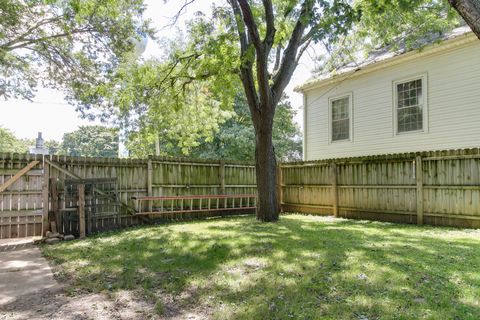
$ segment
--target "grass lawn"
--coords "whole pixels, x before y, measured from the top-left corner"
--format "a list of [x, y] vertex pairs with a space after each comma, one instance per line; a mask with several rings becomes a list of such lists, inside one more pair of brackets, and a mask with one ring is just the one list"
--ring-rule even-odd
[[202, 310], [205, 317], [218, 319], [480, 319], [480, 230], [466, 230], [414, 226], [295, 215], [286, 215], [276, 224], [261, 224], [252, 217], [240, 217], [161, 225], [103, 234], [80, 241], [74, 241], [43, 247], [44, 254], [55, 262], [73, 294], [78, 291], [101, 292], [114, 296], [119, 290], [132, 290], [154, 304], [156, 314], [167, 317], [182, 309]]

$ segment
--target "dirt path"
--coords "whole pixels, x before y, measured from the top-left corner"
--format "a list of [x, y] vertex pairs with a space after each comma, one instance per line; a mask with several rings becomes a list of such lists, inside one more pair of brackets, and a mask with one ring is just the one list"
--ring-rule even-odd
[[[48, 263], [42, 255], [38, 247], [34, 246], [32, 238], [23, 238], [21, 239], [8, 239], [0, 240], [0, 319], [8, 319], [13, 318], [13, 311], [30, 311], [33, 306], [31, 303], [31, 297], [40, 297], [44, 295], [51, 295], [61, 292], [62, 286], [54, 279], [52, 271]], [[30, 312], [29, 318], [35, 318]]]
[[25, 239], [11, 239], [0, 240], [0, 306], [11, 304], [17, 300], [27, 295], [42, 291], [49, 291], [53, 292], [61, 289], [61, 287], [55, 280], [49, 264], [41, 254], [40, 250], [33, 244], [33, 239], [23, 238]]
[[146, 302], [148, 300], [139, 293], [127, 291], [116, 292], [114, 296], [99, 294], [78, 293], [73, 296], [67, 295], [62, 286], [55, 279], [51, 268], [47, 261], [42, 255], [40, 249], [33, 244], [33, 239], [9, 239], [0, 241], [0, 320], [82, 320], [93, 319], [98, 320], [125, 319], [205, 319], [193, 314], [185, 313], [170, 317], [162, 317], [157, 315], [154, 310], [154, 306]]

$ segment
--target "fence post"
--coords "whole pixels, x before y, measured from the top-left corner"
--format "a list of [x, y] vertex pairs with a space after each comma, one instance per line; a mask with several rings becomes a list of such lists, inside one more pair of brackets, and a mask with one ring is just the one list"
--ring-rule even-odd
[[85, 185], [83, 184], [78, 184], [78, 202], [79, 222], [79, 228], [80, 238], [85, 238], [86, 234], [85, 225]]
[[223, 160], [220, 161], [219, 171], [220, 189], [220, 194], [223, 195], [224, 195], [226, 191], [225, 188], [225, 161]]
[[45, 237], [46, 233], [49, 229], [49, 221], [48, 217], [49, 211], [49, 182], [50, 170], [49, 164], [44, 161], [43, 164], [43, 172], [42, 195], [43, 202], [42, 223], [42, 236]]
[[338, 217], [338, 196], [337, 175], [337, 170], [336, 163], [332, 162], [330, 166], [331, 176], [331, 182], [332, 188], [331, 186], [332, 198], [332, 203], [333, 213], [334, 217]]
[[[151, 158], [149, 157], [147, 164], [147, 196], [153, 196], [153, 186], [152, 188], [153, 180], [153, 167]], [[151, 212], [153, 211], [153, 203], [152, 201], [148, 201], [148, 211]], [[137, 210], [139, 209], [138, 207]]]
[[52, 220], [50, 223], [52, 231], [53, 232], [60, 232], [61, 228], [60, 219], [58, 199], [57, 184], [56, 178], [51, 177], [50, 180], [51, 202]]
[[423, 202], [423, 177], [422, 160], [421, 156], [416, 156], [415, 161], [416, 184], [416, 194], [417, 224], [422, 226], [423, 222], [423, 209], [424, 211]]
[[281, 164], [280, 163], [277, 167], [277, 194], [278, 204], [280, 212], [283, 212], [282, 208], [283, 200], [283, 191], [282, 187], [283, 181], [283, 177]]

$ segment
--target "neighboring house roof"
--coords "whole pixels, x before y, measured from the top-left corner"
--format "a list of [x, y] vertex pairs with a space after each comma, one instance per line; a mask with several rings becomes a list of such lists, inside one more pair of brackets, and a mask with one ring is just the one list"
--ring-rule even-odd
[[462, 43], [478, 40], [468, 26], [463, 26], [444, 34], [438, 34], [427, 39], [422, 40], [418, 42], [415, 48], [409, 48], [403, 43], [399, 44], [395, 51], [391, 51], [392, 47], [388, 46], [371, 52], [367, 59], [359, 63], [350, 63], [335, 71], [312, 79], [293, 89], [297, 92], [302, 92], [328, 84], [334, 83], [352, 77], [370, 72], [419, 56], [430, 53], [433, 51], [443, 50]]

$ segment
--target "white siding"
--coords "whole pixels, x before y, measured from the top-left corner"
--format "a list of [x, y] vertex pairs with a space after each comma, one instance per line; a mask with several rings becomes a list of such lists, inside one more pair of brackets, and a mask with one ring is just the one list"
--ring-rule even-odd
[[[480, 40], [460, 47], [418, 58], [340, 82], [334, 85], [306, 91], [305, 126], [305, 160], [405, 152], [480, 147]], [[404, 133], [397, 135], [394, 131], [393, 81], [421, 74], [427, 74], [428, 113], [426, 127], [428, 132]], [[329, 143], [329, 123], [328, 118], [329, 98], [351, 92], [353, 96], [353, 136], [351, 141]]]

